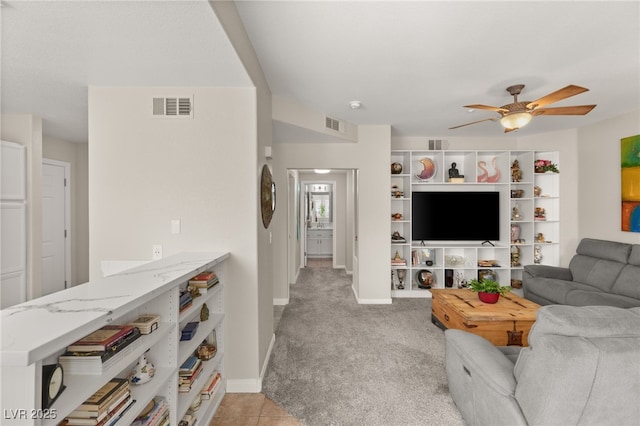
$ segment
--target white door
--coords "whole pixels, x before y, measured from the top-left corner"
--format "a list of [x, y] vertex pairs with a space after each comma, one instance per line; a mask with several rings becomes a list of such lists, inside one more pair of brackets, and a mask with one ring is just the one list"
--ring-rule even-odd
[[27, 251], [26, 222], [26, 149], [24, 145], [2, 141], [0, 147], [0, 234], [1, 238], [0, 251], [0, 310], [8, 307], [26, 301], [26, 255]]
[[42, 203], [43, 213], [42, 258], [42, 295], [48, 294], [62, 290], [67, 287], [69, 254], [67, 241], [69, 237], [68, 232], [68, 192], [66, 186], [68, 182], [68, 163], [44, 159], [42, 173]]

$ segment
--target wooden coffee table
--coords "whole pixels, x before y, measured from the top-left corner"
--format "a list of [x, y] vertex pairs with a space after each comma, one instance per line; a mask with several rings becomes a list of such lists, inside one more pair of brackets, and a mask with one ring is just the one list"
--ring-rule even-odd
[[497, 346], [506, 346], [511, 345], [528, 346], [528, 334], [536, 318], [536, 314], [540, 305], [511, 293], [501, 296], [497, 304], [487, 304], [480, 301], [477, 294], [467, 289], [431, 289], [433, 297], [432, 302], [432, 322], [443, 330], [450, 328], [458, 329], [482, 336]]

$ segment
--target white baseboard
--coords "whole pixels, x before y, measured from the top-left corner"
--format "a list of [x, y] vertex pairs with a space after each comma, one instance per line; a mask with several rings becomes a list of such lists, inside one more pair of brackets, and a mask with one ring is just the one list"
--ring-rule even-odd
[[289, 303], [289, 298], [274, 298], [273, 301], [273, 305], [276, 306], [281, 306], [288, 305]]
[[267, 368], [275, 341], [275, 334], [273, 334], [261, 371], [259, 379], [228, 379], [226, 393], [260, 393], [262, 390], [262, 382], [266, 373], [266, 368]]
[[262, 385], [261, 380], [257, 379], [228, 379], [226, 393], [260, 393], [262, 389]]
[[355, 297], [358, 304], [392, 304], [392, 298], [374, 299], [367, 299], [359, 298], [354, 287], [353, 286], [351, 287]]

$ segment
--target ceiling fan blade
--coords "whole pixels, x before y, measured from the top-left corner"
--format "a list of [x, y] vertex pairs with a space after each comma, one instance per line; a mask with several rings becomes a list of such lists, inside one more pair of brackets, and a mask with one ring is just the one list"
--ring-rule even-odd
[[505, 128], [504, 133], [506, 133], [518, 130], [517, 128], [509, 129], [510, 128]]
[[499, 118], [487, 118], [489, 119], [485, 119], [468, 123], [452, 127], [448, 128], [451, 130], [452, 129], [456, 129], [462, 127], [479, 123], [487, 121], [495, 121]]
[[508, 112], [508, 110], [503, 108], [490, 106], [480, 104], [477, 104], [473, 105], [468, 105], [462, 106], [465, 108], [480, 109], [493, 111], [498, 112]]
[[582, 87], [574, 85], [570, 85], [547, 95], [535, 101], [529, 103], [526, 107], [529, 111], [534, 108], [539, 108], [559, 101], [584, 92], [588, 91], [589, 89]]
[[532, 113], [534, 116], [545, 115], [585, 115], [591, 111], [597, 105], [583, 105], [581, 106], [574, 106], [562, 107], [535, 109]]

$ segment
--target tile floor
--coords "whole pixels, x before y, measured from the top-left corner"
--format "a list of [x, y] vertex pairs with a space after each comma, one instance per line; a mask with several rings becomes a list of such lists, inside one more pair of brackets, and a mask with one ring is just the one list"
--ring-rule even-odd
[[227, 393], [224, 397], [214, 417], [209, 426], [229, 425], [238, 426], [302, 426], [297, 420], [263, 394], [247, 393]]

